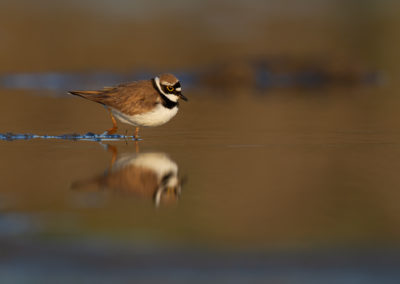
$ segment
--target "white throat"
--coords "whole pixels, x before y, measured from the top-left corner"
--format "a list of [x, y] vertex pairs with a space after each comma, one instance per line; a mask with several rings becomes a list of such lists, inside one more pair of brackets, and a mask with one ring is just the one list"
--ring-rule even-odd
[[173, 94], [168, 94], [166, 93], [162, 90], [159, 77], [155, 77], [154, 80], [157, 88], [160, 93], [161, 93], [171, 101], [173, 102], [177, 102], [179, 98], [179, 97]]

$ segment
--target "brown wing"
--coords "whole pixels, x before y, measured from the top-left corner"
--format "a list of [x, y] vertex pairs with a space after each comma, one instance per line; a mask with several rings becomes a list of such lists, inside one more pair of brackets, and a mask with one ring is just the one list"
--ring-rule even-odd
[[151, 110], [155, 105], [161, 101], [160, 98], [151, 81], [139, 81], [120, 85], [113, 87], [108, 87], [102, 90], [96, 91], [71, 91], [70, 94], [76, 95], [118, 110], [123, 112], [129, 115], [133, 115]]
[[105, 188], [121, 193], [128, 194], [134, 194], [143, 197], [152, 198], [159, 185], [157, 175], [153, 171], [132, 165], [129, 165], [117, 171], [108, 173], [105, 176], [103, 175], [85, 180], [81, 180], [73, 183], [72, 188], [89, 191]]
[[157, 176], [153, 171], [143, 168], [134, 166], [135, 165], [129, 165], [118, 171], [114, 172], [110, 174], [102, 181], [104, 185], [109, 188], [115, 190], [125, 193], [133, 193], [142, 196], [152, 197], [159, 185], [158, 181]]

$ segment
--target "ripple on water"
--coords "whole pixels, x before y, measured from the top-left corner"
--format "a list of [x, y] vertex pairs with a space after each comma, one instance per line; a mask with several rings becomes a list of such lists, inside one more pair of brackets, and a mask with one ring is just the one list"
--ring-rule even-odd
[[72, 140], [96, 141], [107, 141], [130, 140], [134, 140], [136, 141], [141, 140], [134, 137], [135, 136], [130, 136], [115, 134], [110, 135], [105, 133], [101, 134], [97, 134], [89, 132], [85, 134], [80, 134], [76, 133], [57, 135], [39, 135], [27, 133], [14, 133], [8, 132], [6, 133], [0, 133], [0, 140], [12, 141], [17, 140], [21, 140], [44, 139], [49, 139]]

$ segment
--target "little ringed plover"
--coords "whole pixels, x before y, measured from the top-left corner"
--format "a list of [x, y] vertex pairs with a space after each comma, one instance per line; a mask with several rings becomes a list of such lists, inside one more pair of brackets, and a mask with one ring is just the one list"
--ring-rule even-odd
[[145, 80], [122, 84], [112, 87], [106, 87], [102, 90], [94, 91], [70, 91], [69, 93], [101, 104], [109, 110], [112, 119], [113, 127], [106, 132], [113, 135], [118, 129], [116, 118], [122, 122], [135, 126], [135, 136], [137, 138], [140, 126], [158, 126], [164, 124], [177, 114], [179, 105], [178, 99], [188, 100], [181, 92], [181, 85], [178, 79], [172, 74], [163, 74], [150, 80]]

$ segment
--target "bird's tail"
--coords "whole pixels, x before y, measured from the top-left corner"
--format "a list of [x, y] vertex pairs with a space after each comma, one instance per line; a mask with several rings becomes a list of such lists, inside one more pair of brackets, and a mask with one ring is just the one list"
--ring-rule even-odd
[[69, 94], [79, 96], [88, 100], [96, 102], [102, 104], [104, 104], [104, 90], [102, 91], [69, 91]]
[[70, 91], [67, 93], [78, 96], [91, 100], [95, 96], [97, 96], [102, 92], [98, 91]]

